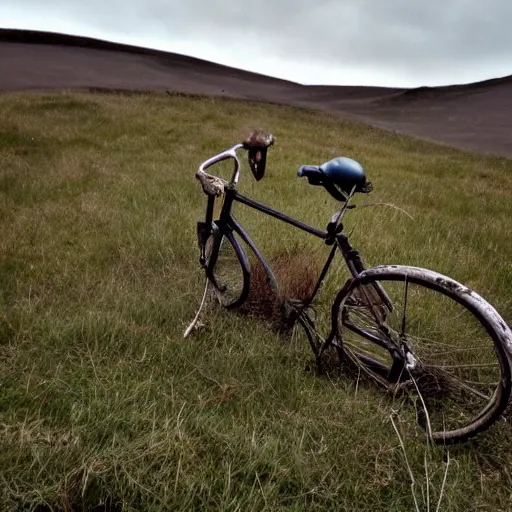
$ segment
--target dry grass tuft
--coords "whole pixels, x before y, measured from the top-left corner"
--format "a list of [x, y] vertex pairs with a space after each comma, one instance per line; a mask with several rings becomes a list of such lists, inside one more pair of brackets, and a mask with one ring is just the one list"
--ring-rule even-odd
[[272, 258], [268, 262], [278, 282], [281, 296], [277, 297], [271, 287], [264, 267], [257, 259], [251, 263], [251, 284], [249, 297], [242, 307], [241, 313], [267, 321], [272, 329], [278, 332], [286, 332], [292, 327], [293, 321], [290, 317], [286, 304], [290, 301], [307, 301], [313, 294], [321, 269], [320, 263], [316, 260], [313, 255], [304, 251], [296, 250], [290, 253], [282, 253]]

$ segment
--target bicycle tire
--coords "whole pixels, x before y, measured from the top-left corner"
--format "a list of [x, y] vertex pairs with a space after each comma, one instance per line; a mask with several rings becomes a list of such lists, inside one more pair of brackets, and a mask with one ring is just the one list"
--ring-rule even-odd
[[[341, 345], [343, 357], [355, 364], [374, 380], [393, 391], [406, 390], [408, 396], [415, 395], [417, 419], [432, 441], [447, 444], [466, 440], [489, 427], [502, 415], [509, 402], [511, 391], [512, 332], [493, 307], [473, 291], [448, 277], [429, 270], [404, 266], [382, 266], [367, 270], [346, 284], [336, 297], [333, 307], [333, 324], [336, 342]], [[390, 341], [405, 353], [412, 354], [411, 367], [392, 382], [388, 380], [393, 368], [389, 347]], [[383, 289], [391, 304], [385, 304], [377, 290]], [[388, 344], [388, 348], [377, 345], [375, 341]], [[420, 335], [420, 329], [425, 329], [427, 336]]]
[[206, 275], [212, 286], [215, 295], [221, 305], [227, 309], [233, 309], [240, 306], [247, 298], [249, 292], [250, 280], [249, 264], [245, 254], [236, 240], [232, 230], [223, 232], [217, 229], [210, 236], [206, 242], [205, 252], [206, 260], [205, 266], [206, 270]]

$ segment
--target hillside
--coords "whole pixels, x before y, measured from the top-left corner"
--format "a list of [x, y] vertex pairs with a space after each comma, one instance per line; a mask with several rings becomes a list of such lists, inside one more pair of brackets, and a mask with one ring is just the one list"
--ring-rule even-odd
[[89, 90], [162, 91], [189, 94], [219, 96], [276, 103], [332, 112], [364, 121], [374, 126], [405, 133], [466, 149], [512, 157], [512, 119], [508, 113], [512, 106], [512, 76], [471, 84], [446, 87], [408, 89], [348, 86], [308, 86], [244, 71], [181, 55], [87, 38], [41, 32], [14, 30], [0, 30], [0, 91]]

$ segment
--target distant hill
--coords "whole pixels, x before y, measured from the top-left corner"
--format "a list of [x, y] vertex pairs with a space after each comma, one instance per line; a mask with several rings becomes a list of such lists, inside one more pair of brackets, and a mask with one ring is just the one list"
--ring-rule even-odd
[[182, 55], [83, 37], [35, 31], [0, 29], [0, 91], [94, 90], [160, 91], [230, 97], [283, 104], [328, 111], [367, 122], [372, 125], [406, 133], [467, 149], [512, 156], [512, 76], [470, 84], [441, 87], [423, 87], [411, 89], [355, 86], [307, 86]]

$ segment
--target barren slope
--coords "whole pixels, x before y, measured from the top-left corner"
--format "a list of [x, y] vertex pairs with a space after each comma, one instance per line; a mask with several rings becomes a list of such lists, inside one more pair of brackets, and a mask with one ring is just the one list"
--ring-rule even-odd
[[306, 86], [228, 67], [180, 55], [74, 36], [15, 30], [0, 30], [0, 91], [29, 90], [105, 89], [126, 90], [164, 91], [221, 96], [279, 103], [328, 111], [359, 119], [373, 125], [422, 137], [464, 148], [508, 156], [512, 156], [512, 117], [509, 113], [512, 106], [512, 76], [468, 85], [432, 88], [402, 89], [371, 87]]

